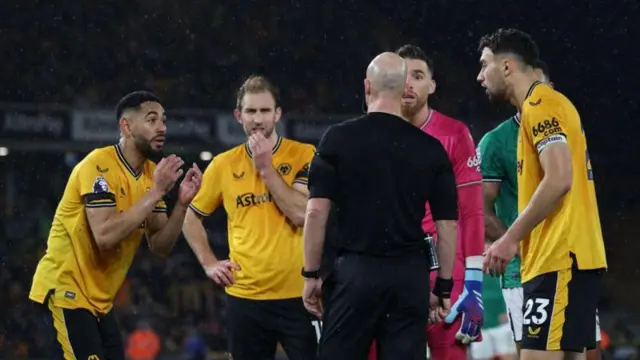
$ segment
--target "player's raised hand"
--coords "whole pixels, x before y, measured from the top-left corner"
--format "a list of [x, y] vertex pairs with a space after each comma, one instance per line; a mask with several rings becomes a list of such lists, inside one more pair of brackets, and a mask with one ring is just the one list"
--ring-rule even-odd
[[213, 280], [217, 284], [221, 286], [232, 286], [235, 282], [235, 278], [233, 274], [233, 270], [237, 271], [241, 270], [240, 266], [236, 263], [229, 260], [223, 260], [217, 262], [213, 265], [209, 266], [203, 266], [204, 269], [207, 276]]
[[177, 181], [182, 176], [183, 172], [181, 168], [185, 162], [179, 157], [173, 154], [162, 159], [157, 165], [153, 176], [154, 186], [165, 194], [171, 190]]
[[323, 308], [321, 296], [322, 292], [322, 285], [323, 281], [319, 278], [305, 278], [303, 292], [303, 302], [305, 307], [308, 311], [319, 319], [322, 319], [323, 312]]
[[252, 158], [255, 165], [258, 171], [262, 171], [272, 166], [272, 147], [267, 139], [265, 138], [263, 134], [258, 132], [251, 135], [248, 140], [248, 146], [252, 153]]
[[190, 204], [193, 199], [198, 192], [201, 186], [202, 177], [202, 173], [197, 165], [193, 163], [192, 167], [188, 170], [185, 176], [180, 185], [178, 201], [181, 205], [186, 205]]

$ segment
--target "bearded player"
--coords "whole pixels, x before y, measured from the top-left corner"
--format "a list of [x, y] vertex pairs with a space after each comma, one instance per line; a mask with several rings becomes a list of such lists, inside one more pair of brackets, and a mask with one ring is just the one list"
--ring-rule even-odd
[[481, 68], [477, 78], [491, 99], [508, 101], [518, 109], [522, 117], [517, 142], [518, 216], [500, 238], [493, 243], [486, 253], [484, 269], [493, 274], [503, 274], [507, 263], [521, 250], [521, 274], [523, 289], [523, 308], [521, 358], [527, 360], [585, 359], [585, 349], [595, 349], [597, 304], [601, 294], [603, 277], [607, 264], [597, 205], [593, 175], [580, 115], [570, 100], [547, 84], [540, 82], [534, 69], [538, 60], [538, 47], [529, 35], [515, 29], [500, 29], [481, 38], [479, 47]]
[[160, 155], [164, 145], [167, 130], [164, 109], [155, 95], [139, 90], [122, 98], [115, 109], [121, 135], [117, 144], [97, 149], [90, 153], [73, 169], [55, 214], [47, 243], [47, 250], [36, 269], [29, 298], [37, 304], [47, 335], [47, 359], [126, 359], [120, 331], [112, 310], [113, 301], [125, 278], [144, 234], [152, 252], [162, 256], [168, 256], [180, 234], [187, 207], [200, 188], [201, 174], [195, 164], [188, 171], [180, 186], [178, 201], [169, 218], [163, 196], [171, 189], [182, 174], [183, 161], [174, 154], [163, 159], [157, 165], [148, 159]]
[[[520, 129], [521, 117], [518, 112], [515, 115], [504, 121], [494, 129], [486, 134], [479, 143], [478, 148], [483, 159], [481, 166], [483, 181], [485, 212], [485, 233], [488, 241], [494, 241], [500, 238], [518, 216], [516, 159], [518, 133]], [[508, 318], [515, 343], [519, 354], [522, 337], [523, 307], [523, 293], [520, 269], [520, 256], [516, 255], [507, 265], [501, 280], [502, 290], [508, 313]], [[533, 67], [537, 80], [552, 85], [547, 65], [539, 60]], [[596, 314], [596, 348], [588, 351], [587, 360], [600, 360], [600, 342], [601, 336], [598, 318]]]
[[[482, 304], [482, 255], [484, 248], [484, 229], [482, 191], [482, 179], [479, 167], [480, 159], [476, 155], [474, 142], [466, 125], [430, 108], [428, 104], [428, 97], [435, 92], [436, 84], [433, 77], [433, 63], [418, 46], [405, 45], [395, 52], [406, 60], [408, 73], [406, 90], [402, 100], [403, 116], [426, 133], [438, 139], [444, 146], [452, 163], [458, 189], [459, 209], [457, 253], [453, 276], [454, 286], [451, 295], [452, 308], [444, 323], [430, 324], [427, 330], [427, 341], [433, 360], [465, 360], [467, 356], [467, 345], [479, 338], [484, 316]], [[426, 204], [426, 213], [423, 223], [423, 232], [435, 237], [436, 232], [428, 204]], [[436, 272], [432, 272], [431, 284], [435, 283]]]

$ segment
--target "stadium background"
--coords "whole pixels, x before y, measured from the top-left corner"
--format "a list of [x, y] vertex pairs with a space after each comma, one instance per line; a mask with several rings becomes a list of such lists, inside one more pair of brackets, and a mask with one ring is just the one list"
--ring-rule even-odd
[[[510, 2], [461, 0], [391, 1], [211, 1], [115, 0], [94, 4], [69, 1], [51, 2], [4, 0], [0, 5], [0, 47], [4, 53], [0, 76], [0, 358], [42, 359], [41, 336], [35, 328], [27, 296], [35, 265], [43, 251], [51, 219], [72, 166], [93, 148], [116, 141], [118, 133], [112, 107], [123, 94], [136, 89], [150, 89], [160, 95], [169, 114], [168, 150], [205, 167], [210, 156], [243, 141], [243, 135], [232, 116], [235, 89], [246, 75], [257, 72], [271, 77], [281, 89], [285, 115], [280, 131], [288, 137], [315, 143], [329, 124], [362, 112], [362, 81], [366, 65], [375, 54], [410, 42], [421, 46], [433, 57], [438, 88], [431, 105], [468, 123], [477, 142], [486, 131], [513, 112], [508, 106], [492, 107], [475, 81], [478, 68], [477, 42], [480, 36], [499, 27], [517, 27], [534, 35], [556, 87], [569, 96], [579, 109], [588, 135], [610, 267], [601, 309], [602, 325], [611, 338], [610, 353], [623, 360], [638, 353], [640, 286], [638, 282], [640, 199], [638, 192], [640, 154], [637, 138], [638, 93], [640, 53], [636, 50], [639, 33], [640, 7], [636, 1], [551, 2], [547, 1]], [[213, 358], [226, 347], [224, 305], [221, 290], [206, 279], [183, 239], [169, 260], [155, 258], [142, 246], [116, 304], [125, 337], [159, 336], [162, 359], [192, 358], [203, 343]], [[223, 256], [227, 250], [224, 214], [218, 213], [206, 222], [217, 256]]]

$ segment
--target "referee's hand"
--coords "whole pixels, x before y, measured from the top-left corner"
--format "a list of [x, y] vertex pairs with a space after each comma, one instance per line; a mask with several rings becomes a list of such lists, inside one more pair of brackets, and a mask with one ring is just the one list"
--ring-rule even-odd
[[305, 307], [308, 311], [319, 319], [322, 319], [323, 311], [322, 301], [321, 299], [322, 279], [305, 278], [304, 284], [303, 295], [303, 302]]
[[241, 270], [240, 266], [236, 263], [229, 260], [224, 260], [216, 262], [213, 266], [204, 266], [204, 270], [208, 277], [212, 279], [217, 284], [223, 286], [230, 286], [235, 283], [235, 279], [233, 274], [233, 270], [237, 271]]

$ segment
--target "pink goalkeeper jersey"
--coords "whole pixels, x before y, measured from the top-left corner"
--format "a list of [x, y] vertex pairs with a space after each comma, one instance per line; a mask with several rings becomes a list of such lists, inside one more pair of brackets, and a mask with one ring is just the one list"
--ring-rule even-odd
[[[431, 110], [424, 124], [421, 128], [424, 132], [438, 139], [443, 145], [452, 164], [458, 190], [458, 205], [459, 209], [458, 228], [458, 240], [453, 277], [456, 280], [464, 280], [465, 259], [470, 256], [482, 255], [484, 248], [484, 225], [483, 208], [482, 177], [480, 169], [480, 155], [476, 153], [475, 144], [468, 128], [465, 124], [436, 111]], [[429, 206], [427, 202], [425, 216], [422, 223], [423, 231], [436, 237], [436, 227], [431, 215]], [[433, 272], [431, 277], [435, 277], [437, 272]]]

